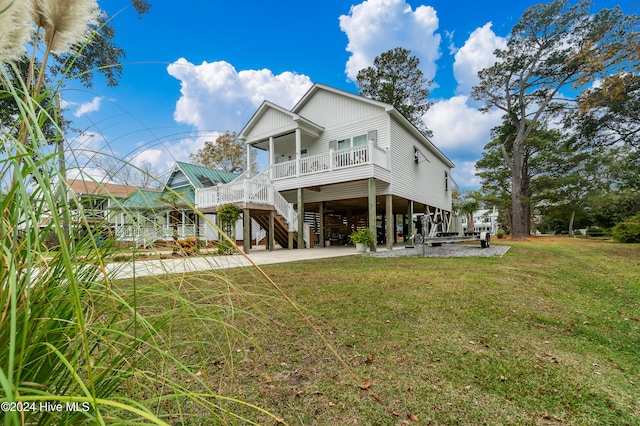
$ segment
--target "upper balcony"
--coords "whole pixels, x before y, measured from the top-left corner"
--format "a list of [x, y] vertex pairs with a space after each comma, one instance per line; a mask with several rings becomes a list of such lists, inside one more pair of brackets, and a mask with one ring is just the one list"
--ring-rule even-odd
[[327, 153], [304, 157], [272, 165], [268, 170], [270, 180], [278, 190], [338, 183], [374, 177], [388, 181], [390, 176], [389, 158], [387, 150], [382, 149], [371, 143], [339, 150], [331, 150]]

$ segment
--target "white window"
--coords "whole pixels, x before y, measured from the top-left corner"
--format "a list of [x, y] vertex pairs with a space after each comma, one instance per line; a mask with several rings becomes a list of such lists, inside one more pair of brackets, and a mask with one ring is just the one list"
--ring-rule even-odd
[[367, 142], [367, 135], [360, 135], [353, 138], [353, 144], [354, 148], [356, 146], [365, 145]]
[[366, 134], [362, 135], [359, 135], [352, 138], [348, 138], [337, 141], [337, 150], [347, 149], [353, 147], [365, 145], [367, 144], [367, 135]]
[[351, 144], [351, 139], [349, 138], [346, 139], [338, 140], [337, 147], [338, 151], [339, 150], [350, 148]]

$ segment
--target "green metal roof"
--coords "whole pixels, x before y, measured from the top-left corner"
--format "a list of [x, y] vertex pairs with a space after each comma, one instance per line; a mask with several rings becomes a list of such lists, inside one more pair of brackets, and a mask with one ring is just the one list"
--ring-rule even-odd
[[122, 203], [122, 207], [126, 209], [129, 208], [147, 208], [149, 209], [158, 207], [157, 198], [161, 197], [164, 194], [162, 192], [145, 190], [137, 190], [126, 198]]
[[216, 185], [219, 183], [228, 183], [236, 179], [239, 175], [235, 173], [212, 169], [200, 166], [182, 162], [176, 162], [176, 164], [183, 172], [194, 186], [194, 188], [204, 188]]
[[157, 209], [168, 208], [169, 205], [166, 200], [171, 200], [175, 198], [175, 202], [179, 205], [183, 205], [188, 204], [195, 205], [195, 189], [210, 187], [222, 183], [226, 183], [230, 182], [239, 176], [238, 174], [204, 167], [182, 162], [176, 162], [177, 170], [172, 173], [167, 182], [167, 185], [171, 185], [171, 181], [174, 175], [180, 170], [187, 178], [191, 184], [174, 188], [175, 191], [179, 196], [174, 197], [173, 192], [166, 188], [161, 192], [145, 190], [138, 190], [133, 193], [122, 202], [123, 208], [138, 209]]
[[175, 189], [175, 193], [166, 189], [162, 192], [158, 192], [142, 190], [138, 190], [125, 199], [122, 203], [123, 209], [168, 209], [173, 202], [176, 206], [187, 205], [195, 205], [195, 191], [192, 187]]

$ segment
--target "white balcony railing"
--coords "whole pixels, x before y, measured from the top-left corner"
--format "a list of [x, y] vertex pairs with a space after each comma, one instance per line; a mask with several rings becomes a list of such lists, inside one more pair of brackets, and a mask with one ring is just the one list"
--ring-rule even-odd
[[334, 170], [343, 169], [369, 164], [374, 164], [388, 170], [389, 169], [388, 156], [386, 151], [371, 143], [369, 144], [354, 147], [306, 157], [273, 165], [270, 170], [272, 180], [276, 180], [318, 173]]

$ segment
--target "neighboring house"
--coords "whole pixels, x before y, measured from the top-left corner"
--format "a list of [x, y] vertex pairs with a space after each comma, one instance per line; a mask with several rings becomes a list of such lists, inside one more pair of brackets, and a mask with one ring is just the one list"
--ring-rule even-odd
[[[163, 191], [159, 192], [140, 190], [133, 193], [122, 203], [122, 208], [118, 212], [118, 222], [116, 228], [116, 235], [121, 240], [135, 242], [142, 245], [148, 245], [157, 240], [169, 240], [196, 237], [206, 241], [218, 240], [218, 233], [210, 223], [216, 223], [215, 214], [206, 214], [208, 220], [204, 220], [194, 211], [195, 197], [195, 191], [214, 186], [231, 182], [239, 176], [238, 174], [213, 169], [182, 162], [176, 162], [169, 175]], [[260, 238], [258, 225], [254, 223], [253, 238]], [[239, 228], [239, 235], [243, 236], [243, 229]], [[243, 221], [239, 221], [240, 227]]]
[[316, 83], [290, 111], [265, 100], [239, 134], [246, 142], [248, 156], [253, 148], [268, 151], [269, 167], [258, 175], [250, 171], [228, 184], [196, 190], [196, 207], [203, 212], [215, 212], [219, 206], [232, 202], [243, 208], [245, 221], [253, 217], [267, 232], [269, 249], [277, 242], [284, 247], [311, 247], [317, 244], [346, 244], [349, 233], [358, 228], [367, 227], [390, 247], [397, 238], [396, 223], [404, 223], [405, 235], [413, 233], [413, 213], [424, 212], [432, 223], [449, 223], [451, 219], [451, 199], [450, 174], [454, 164], [392, 106]]
[[[112, 228], [118, 223], [118, 215], [114, 210], [128, 197], [135, 192], [141, 190], [141, 188], [125, 185], [110, 183], [105, 183], [93, 180], [68, 179], [69, 196], [69, 200], [75, 208], [72, 211], [72, 222], [82, 225], [81, 221], [87, 224], [102, 224]], [[155, 191], [151, 189], [144, 189], [147, 191]]]
[[[486, 209], [478, 210], [473, 213], [474, 232], [490, 232], [491, 236], [497, 234], [499, 224], [498, 219], [498, 211], [495, 207], [492, 209]], [[467, 216], [460, 216], [462, 232], [467, 232]]]

